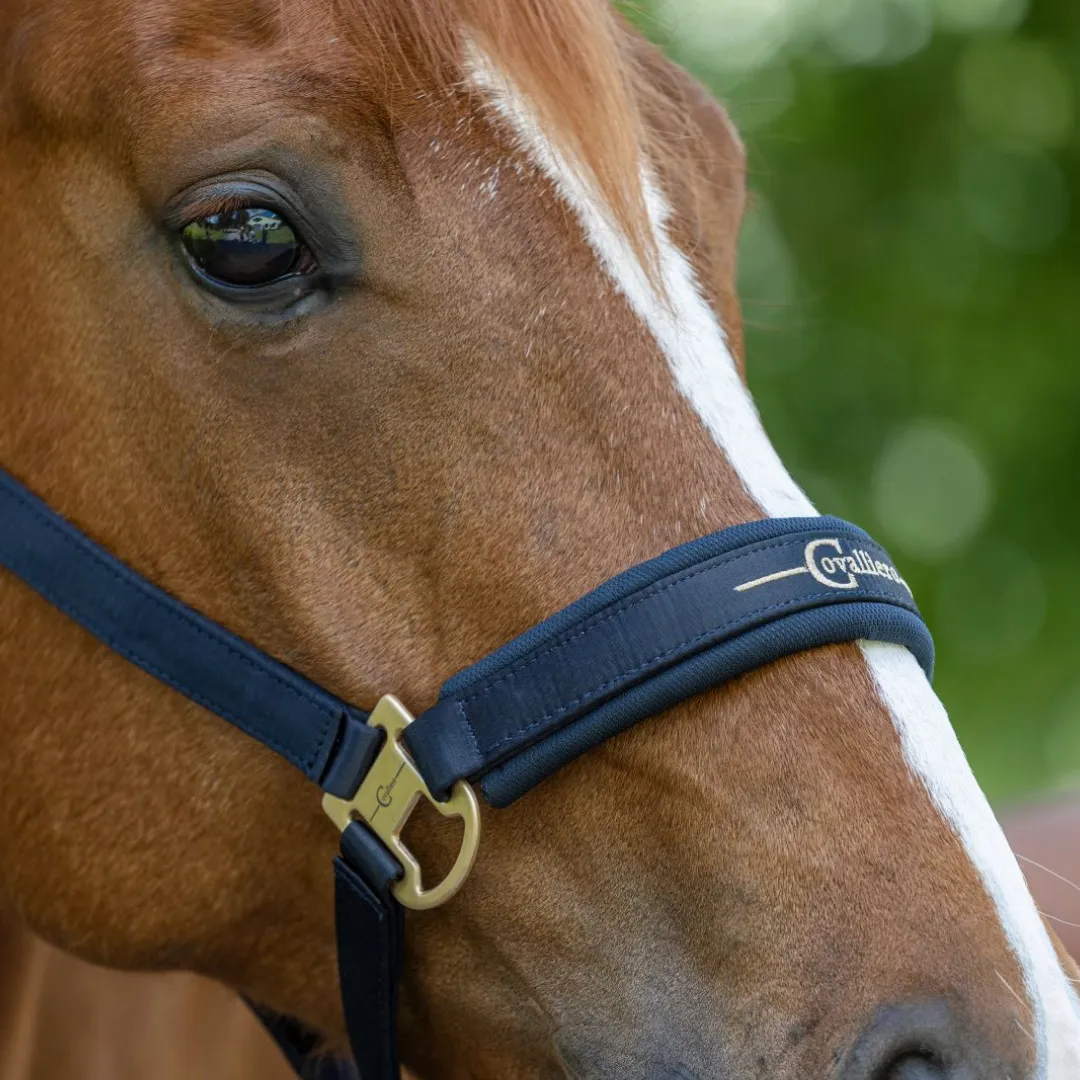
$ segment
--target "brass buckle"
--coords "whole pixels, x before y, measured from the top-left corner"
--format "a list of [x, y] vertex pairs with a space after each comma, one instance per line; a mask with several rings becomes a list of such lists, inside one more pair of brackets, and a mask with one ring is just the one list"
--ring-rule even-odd
[[[464, 780], [455, 784], [447, 801], [439, 802], [433, 796], [400, 741], [400, 734], [414, 718], [395, 696], [387, 695], [381, 699], [368, 719], [369, 725], [382, 728], [386, 735], [385, 742], [354, 797], [348, 801], [325, 793], [322, 807], [342, 833], [354, 819], [361, 818], [401, 862], [405, 875], [392, 886], [395, 897], [404, 907], [415, 910], [431, 909], [449, 900], [462, 885], [474, 862], [480, 837], [479, 805], [472, 789]], [[460, 817], [464, 824], [464, 839], [455, 863], [444, 879], [432, 889], [423, 889], [420, 864], [401, 840], [402, 829], [422, 796], [444, 817]]]

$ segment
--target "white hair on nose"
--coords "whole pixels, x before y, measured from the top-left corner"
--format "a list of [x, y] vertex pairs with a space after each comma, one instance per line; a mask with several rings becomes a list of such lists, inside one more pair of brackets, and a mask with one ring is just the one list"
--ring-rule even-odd
[[[466, 60], [472, 83], [485, 94], [522, 149], [542, 171], [576, 215], [599, 262], [657, 341], [678, 387], [729, 460], [750, 495], [766, 516], [814, 516], [816, 510], [788, 473], [765, 432], [758, 413], [738, 370], [717, 317], [701, 294], [691, 262], [671, 240], [666, 226], [671, 212], [648, 167], [643, 165], [643, 190], [657, 249], [665, 296], [658, 295], [627, 237], [619, 230], [603, 200], [541, 130], [532, 107], [507, 76], [471, 45]], [[1080, 1002], [1069, 984], [1018, 865], [959, 744], [945, 710], [915, 658], [900, 646], [865, 641], [859, 644], [881, 700], [893, 718], [908, 765], [961, 842], [998, 913], [1002, 929], [1022, 971], [1032, 1015], [1037, 1058], [1036, 1080], [1078, 1080], [1080, 1076]]]

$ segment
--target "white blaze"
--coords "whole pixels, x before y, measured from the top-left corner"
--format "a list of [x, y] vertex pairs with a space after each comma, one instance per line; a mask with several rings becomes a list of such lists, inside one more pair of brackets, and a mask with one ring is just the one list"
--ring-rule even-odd
[[[670, 211], [648, 168], [643, 169], [643, 184], [667, 298], [658, 297], [625, 235], [617, 228], [605, 203], [542, 133], [530, 105], [505, 76], [473, 48], [469, 58], [473, 82], [484, 91], [521, 146], [575, 212], [600, 263], [656, 339], [680, 389], [729, 460], [747, 490], [766, 516], [814, 516], [816, 510], [785, 469], [763, 428], [755, 406], [740, 377], [719, 321], [699, 290], [692, 264], [670, 239], [666, 226]], [[864, 641], [860, 646], [882, 701], [893, 718], [909, 766], [962, 843], [996, 907], [1004, 931], [1024, 975], [1037, 1051], [1037, 1080], [1078, 1080], [1080, 1076], [1080, 1002], [1067, 982], [1050, 939], [1006, 839], [972, 773], [944, 709], [914, 657], [903, 647]]]

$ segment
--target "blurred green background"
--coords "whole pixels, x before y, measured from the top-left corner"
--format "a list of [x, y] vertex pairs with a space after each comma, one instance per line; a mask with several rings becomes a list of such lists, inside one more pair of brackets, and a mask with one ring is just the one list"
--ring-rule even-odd
[[853, 518], [884, 541], [911, 583], [939, 644], [936, 683], [983, 785], [998, 804], [1080, 781], [1080, 510], [1076, 472], [1080, 456], [1080, 223], [1072, 209], [1080, 204], [1080, 1], [1056, 0], [634, 0], [630, 16], [727, 104], [748, 145], [753, 204], [743, 238], [741, 275], [751, 383], [769, 430], [787, 464], [821, 509]]

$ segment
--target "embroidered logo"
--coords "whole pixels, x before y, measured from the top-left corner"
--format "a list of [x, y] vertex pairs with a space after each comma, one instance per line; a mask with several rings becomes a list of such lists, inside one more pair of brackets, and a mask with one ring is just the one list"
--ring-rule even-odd
[[832, 589], [847, 590], [859, 588], [861, 576], [884, 577], [904, 587], [910, 595], [911, 589], [892, 564], [872, 557], [866, 550], [855, 548], [845, 551], [843, 543], [837, 538], [814, 539], [805, 545], [803, 564], [749, 581], [735, 587], [735, 591], [744, 592], [779, 580], [809, 573], [817, 582]]

